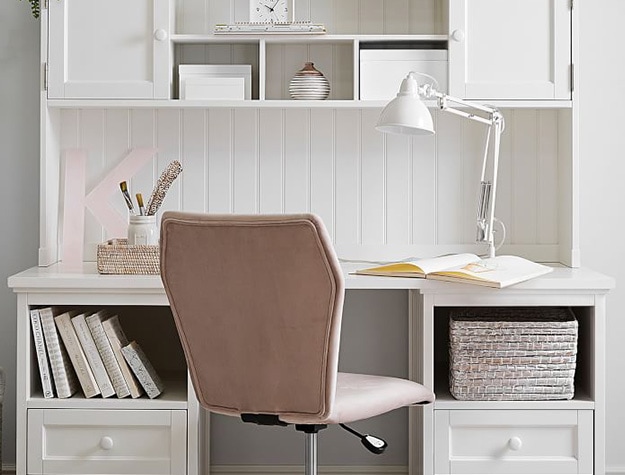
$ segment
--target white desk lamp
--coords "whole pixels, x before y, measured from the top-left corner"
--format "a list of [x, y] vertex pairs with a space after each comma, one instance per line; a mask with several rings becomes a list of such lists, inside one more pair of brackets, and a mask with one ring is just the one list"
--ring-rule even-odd
[[[439, 92], [430, 84], [419, 85], [416, 79], [417, 74], [425, 76], [436, 82], [431, 76], [422, 73], [410, 72], [402, 82], [399, 93], [384, 107], [375, 129], [385, 133], [409, 135], [429, 135], [435, 133], [431, 114], [420, 98], [436, 98], [439, 109], [488, 125], [481, 175], [481, 182], [477, 218], [477, 242], [488, 244], [488, 257], [494, 257], [496, 249], [493, 226], [496, 220], [500, 223], [505, 239], [505, 227], [494, 216], [500, 143], [500, 138], [505, 126], [503, 115], [496, 108], [459, 99]], [[486, 178], [487, 167], [491, 135], [494, 135], [492, 150], [492, 175], [490, 179]], [[472, 109], [481, 113], [486, 117], [460, 109], [450, 107], [447, 102], [453, 102], [467, 109]]]

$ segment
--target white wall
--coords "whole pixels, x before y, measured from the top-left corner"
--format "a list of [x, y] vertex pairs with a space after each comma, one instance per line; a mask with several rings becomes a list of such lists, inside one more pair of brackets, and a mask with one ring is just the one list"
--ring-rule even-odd
[[617, 278], [617, 287], [608, 298], [607, 342], [607, 389], [606, 470], [610, 473], [625, 473], [625, 408], [623, 404], [623, 395], [625, 391], [625, 346], [622, 341], [625, 334], [625, 246], [625, 187], [623, 183], [625, 176], [625, 137], [622, 113], [625, 108], [625, 56], [623, 52], [625, 45], [622, 35], [623, 22], [625, 18], [625, 3], [621, 0], [582, 0], [575, 3], [579, 5], [581, 22], [580, 28], [581, 50], [580, 80], [581, 178], [581, 246], [582, 264]]
[[15, 0], [0, 1], [0, 185], [1, 194], [0, 213], [2, 221], [0, 228], [0, 301], [0, 366], [4, 367], [7, 374], [7, 388], [4, 401], [3, 424], [3, 464], [15, 464], [15, 316], [16, 300], [13, 293], [6, 287], [6, 278], [19, 270], [37, 264], [38, 232], [39, 142], [39, 103], [38, 98], [39, 76], [38, 62], [39, 50], [39, 22], [31, 18], [28, 3]]
[[[576, 6], [581, 9], [581, 60], [580, 69], [581, 123], [581, 160], [582, 260], [584, 265], [614, 276], [619, 283], [625, 278], [623, 236], [625, 229], [623, 218], [625, 163], [622, 158], [625, 142], [620, 111], [625, 109], [625, 59], [621, 37], [622, 23], [625, 18], [625, 3], [621, 0], [576, 0]], [[4, 223], [0, 228], [0, 277], [4, 283], [7, 276], [21, 269], [35, 264], [38, 241], [38, 66], [39, 22], [31, 18], [27, 1], [3, 0], [0, 5], [0, 162], [3, 166], [0, 176], [0, 187], [3, 191], [0, 212]], [[625, 348], [622, 341], [625, 330], [625, 290], [618, 288], [609, 296], [608, 305], [607, 452], [608, 472], [625, 474], [625, 452], [621, 448], [625, 437], [625, 409], [621, 403], [625, 385], [622, 376], [625, 372]], [[5, 286], [0, 286], [0, 363], [8, 372], [8, 392], [4, 398], [4, 464], [14, 464], [15, 298]], [[613, 93], [608, 98], [602, 91]]]

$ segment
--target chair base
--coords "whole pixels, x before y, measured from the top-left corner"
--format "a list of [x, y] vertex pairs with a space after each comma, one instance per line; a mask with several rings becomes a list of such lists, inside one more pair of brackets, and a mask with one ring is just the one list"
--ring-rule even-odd
[[[318, 471], [318, 453], [317, 449], [318, 437], [318, 432], [328, 427], [324, 424], [296, 424], [295, 429], [300, 432], [304, 432], [305, 436], [305, 475], [317, 475]], [[253, 423], [258, 425], [283, 426], [289, 425], [281, 421], [277, 415], [259, 414], [246, 414], [241, 414], [242, 421], [248, 423]]]

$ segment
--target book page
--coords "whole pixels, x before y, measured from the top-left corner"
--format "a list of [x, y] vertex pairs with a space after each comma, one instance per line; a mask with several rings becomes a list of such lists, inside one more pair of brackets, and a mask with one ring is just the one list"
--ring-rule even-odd
[[398, 276], [424, 277], [427, 274], [437, 271], [454, 268], [461, 267], [472, 262], [476, 262], [480, 260], [476, 254], [464, 253], [462, 254], [452, 254], [429, 258], [418, 259], [410, 261], [393, 263], [356, 271], [357, 274], [387, 275]]
[[554, 269], [550, 267], [536, 263], [517, 256], [497, 256], [493, 258], [484, 259], [477, 262], [470, 263], [460, 267], [436, 272], [428, 275], [428, 279], [455, 281], [473, 283], [494, 287], [501, 288], [531, 279], [550, 272]]

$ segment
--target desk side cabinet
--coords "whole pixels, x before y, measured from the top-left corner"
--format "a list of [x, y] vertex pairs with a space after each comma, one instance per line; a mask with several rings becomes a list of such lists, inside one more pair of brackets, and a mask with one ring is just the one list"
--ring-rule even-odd
[[[18, 329], [16, 436], [18, 475], [86, 475], [97, 474], [134, 475], [196, 475], [200, 472], [198, 460], [202, 453], [200, 410], [188, 377], [186, 363], [170, 310], [164, 295], [124, 294], [122, 289], [102, 293], [102, 289], [84, 292], [26, 291], [18, 289], [17, 325]], [[164, 393], [152, 400], [145, 394], [137, 398], [95, 397], [85, 398], [81, 389], [70, 398], [44, 398], [29, 310], [43, 307], [54, 307], [60, 311], [74, 310], [89, 312], [104, 309], [117, 316], [129, 340], [138, 342], [165, 384]]]
[[[519, 474], [557, 473], [578, 474], [604, 474], [605, 398], [604, 391], [605, 295], [589, 291], [520, 291], [515, 289], [495, 291], [460, 289], [455, 294], [444, 288], [413, 295], [411, 300], [413, 352], [412, 377], [434, 388], [437, 397], [434, 404], [411, 416], [411, 433], [422, 436], [423, 444], [412, 444], [411, 474]], [[568, 400], [520, 401], [457, 400], [451, 396], [449, 388], [449, 327], [450, 311], [459, 308], [480, 307], [569, 307], [578, 321], [578, 342], [573, 398]]]

